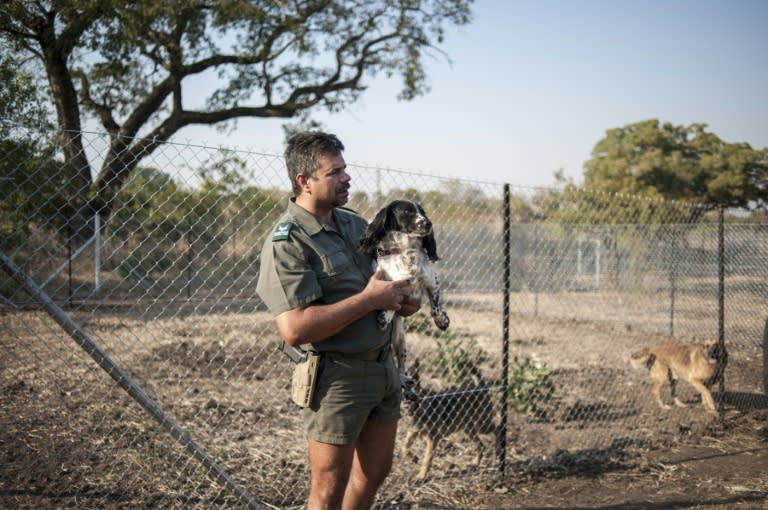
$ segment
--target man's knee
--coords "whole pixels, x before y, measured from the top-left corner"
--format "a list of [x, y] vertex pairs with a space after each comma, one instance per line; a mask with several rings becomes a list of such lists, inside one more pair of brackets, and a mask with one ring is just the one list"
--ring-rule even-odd
[[347, 483], [347, 478], [341, 479], [337, 477], [330, 477], [312, 476], [310, 491], [307, 506], [308, 510], [316, 508], [340, 508], [343, 501]]
[[311, 478], [310, 494], [308, 508], [340, 508], [346, 486], [349, 478], [352, 465], [353, 445], [338, 446], [309, 440], [309, 451]]
[[392, 455], [385, 455], [380, 458], [372, 459], [363, 465], [356, 465], [352, 472], [351, 477], [355, 483], [369, 487], [378, 488], [385, 480], [391, 471], [392, 467]]
[[377, 486], [382, 484], [391, 471], [392, 467], [392, 456], [389, 456], [377, 464], [377, 477], [376, 482]]

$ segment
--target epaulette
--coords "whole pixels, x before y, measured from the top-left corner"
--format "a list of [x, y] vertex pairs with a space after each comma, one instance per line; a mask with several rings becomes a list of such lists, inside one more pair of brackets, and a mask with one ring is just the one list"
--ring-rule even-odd
[[289, 239], [291, 229], [295, 224], [291, 221], [287, 221], [278, 224], [275, 229], [273, 233], [272, 240], [273, 242], [278, 241], [284, 241]]

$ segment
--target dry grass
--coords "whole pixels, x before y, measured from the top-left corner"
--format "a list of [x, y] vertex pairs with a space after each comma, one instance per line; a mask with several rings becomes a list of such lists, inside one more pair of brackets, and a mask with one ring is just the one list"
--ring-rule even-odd
[[[592, 480], [594, 490], [609, 490], [616, 485], [690, 485], [690, 463], [658, 458], [653, 452], [691, 451], [691, 445], [758, 451], [766, 445], [765, 423], [752, 418], [767, 406], [760, 385], [760, 362], [754, 348], [731, 348], [724, 421], [716, 422], [696, 404], [694, 392], [681, 388], [690, 408], [661, 413], [652, 402], [646, 373], [631, 370], [626, 362], [630, 351], [651, 341], [659, 329], [660, 300], [645, 296], [588, 293], [512, 296], [510, 355], [537, 357], [550, 368], [560, 396], [546, 420], [510, 413], [505, 473], [500, 473], [496, 455], [485, 459], [478, 468], [468, 464], [475, 453], [460, 434], [441, 442], [428, 481], [412, 483], [417, 466], [396, 454], [394, 470], [382, 489], [378, 508], [491, 509], [523, 500], [532, 507], [556, 501], [554, 493], [541, 494], [542, 487], [558, 487], [561, 504], [574, 499], [568, 487], [585, 489], [585, 481]], [[242, 505], [157, 423], [42, 312], [4, 310], [0, 316], [2, 331], [0, 446], [0, 506], [11, 508], [234, 508]], [[288, 399], [289, 364], [278, 351], [270, 317], [263, 312], [226, 313], [239, 308], [227, 303], [222, 312], [158, 304], [148, 307], [133, 305], [71, 310], [72, 317], [172, 418], [252, 496], [270, 508], [300, 508], [306, 491], [307, 475], [301, 417]], [[448, 296], [454, 335], [475, 340], [489, 355], [488, 374], [498, 374], [501, 349], [500, 299], [496, 295]], [[701, 319], [702, 302], [679, 300], [679, 328], [708, 329], [711, 318]], [[408, 337], [414, 357], [432, 359], [438, 348], [438, 337], [412, 334]], [[731, 481], [732, 494], [746, 498], [768, 491], [764, 478]], [[740, 327], [753, 328], [760, 319], [745, 313]], [[647, 317], [625, 311], [626, 318], [606, 309], [647, 310]], [[714, 457], [699, 470], [724, 462]], [[437, 387], [442, 382], [435, 376], [430, 382]]]

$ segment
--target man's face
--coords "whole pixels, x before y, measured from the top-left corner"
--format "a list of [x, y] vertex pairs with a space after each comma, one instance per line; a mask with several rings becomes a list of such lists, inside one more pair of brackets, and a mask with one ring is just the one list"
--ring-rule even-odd
[[310, 193], [316, 202], [331, 207], [343, 205], [349, 200], [349, 191], [351, 178], [346, 171], [346, 163], [341, 155], [329, 156], [323, 155], [318, 158], [319, 167], [315, 172], [307, 181]]

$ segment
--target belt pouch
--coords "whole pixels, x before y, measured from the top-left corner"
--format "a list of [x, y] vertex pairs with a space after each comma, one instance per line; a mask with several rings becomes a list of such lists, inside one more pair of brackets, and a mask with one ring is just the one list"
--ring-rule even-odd
[[306, 359], [300, 362], [295, 365], [292, 380], [292, 389], [291, 396], [294, 403], [303, 408], [308, 407], [311, 403], [314, 392], [316, 386], [318, 370], [321, 356], [314, 354], [310, 354]]

